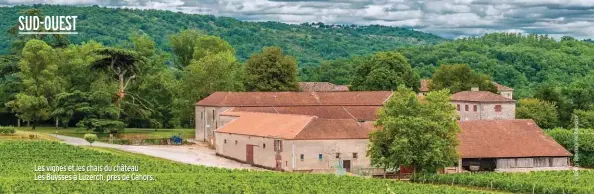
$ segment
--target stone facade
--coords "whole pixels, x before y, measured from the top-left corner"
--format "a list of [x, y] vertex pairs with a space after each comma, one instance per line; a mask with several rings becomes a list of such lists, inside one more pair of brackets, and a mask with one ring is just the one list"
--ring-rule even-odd
[[[350, 169], [372, 169], [369, 158], [366, 155], [369, 140], [365, 139], [316, 140], [291, 140], [270, 138], [236, 134], [232, 134], [216, 132], [216, 153], [222, 156], [232, 158], [247, 163], [247, 150], [248, 145], [253, 145], [253, 165], [265, 168], [286, 171], [330, 172], [334, 171], [337, 167], [349, 165]], [[280, 151], [275, 148], [275, 140], [281, 142]], [[277, 160], [280, 160], [280, 166], [277, 168]]]
[[454, 104], [459, 115], [461, 121], [476, 120], [506, 120], [515, 119], [515, 106], [516, 106], [514, 102], [478, 102], [456, 101], [452, 101], [452, 104]]
[[220, 118], [220, 113], [221, 113], [229, 109], [229, 107], [219, 107], [199, 106], [195, 106], [195, 139], [199, 141], [209, 142], [212, 146], [214, 143], [214, 130], [221, 126], [226, 123], [221, 123]]

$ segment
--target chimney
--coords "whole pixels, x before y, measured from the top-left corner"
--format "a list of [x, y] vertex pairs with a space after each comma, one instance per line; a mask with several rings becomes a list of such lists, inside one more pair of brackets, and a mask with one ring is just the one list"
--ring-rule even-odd
[[471, 91], [479, 91], [479, 87], [473, 87], [472, 86]]

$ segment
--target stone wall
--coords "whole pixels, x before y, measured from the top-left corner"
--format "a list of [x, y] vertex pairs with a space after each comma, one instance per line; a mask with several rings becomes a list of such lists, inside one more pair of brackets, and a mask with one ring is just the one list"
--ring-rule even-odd
[[[515, 102], [496, 102], [492, 103], [482, 102], [475, 102], [455, 101], [451, 101], [457, 109], [458, 105], [460, 108], [458, 112], [461, 121], [476, 120], [508, 120], [515, 119]], [[501, 105], [501, 112], [497, 112], [495, 108], [497, 105]]]

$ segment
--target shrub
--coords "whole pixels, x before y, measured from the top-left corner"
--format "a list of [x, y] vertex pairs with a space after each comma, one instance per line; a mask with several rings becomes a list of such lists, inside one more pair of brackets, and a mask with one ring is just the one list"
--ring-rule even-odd
[[92, 146], [92, 143], [96, 141], [97, 139], [97, 135], [95, 134], [85, 134], [84, 137], [85, 141], [86, 139]]
[[10, 126], [0, 126], [0, 135], [10, 135], [15, 133], [16, 131], [14, 127]]
[[[583, 167], [594, 167], [594, 129], [579, 129], [580, 133], [579, 134], [579, 144], [578, 148], [579, 154], [578, 164]], [[547, 132], [547, 133], [561, 145], [574, 154], [574, 144], [575, 146], [574, 131], [572, 130], [564, 129], [560, 128], [556, 128]]]

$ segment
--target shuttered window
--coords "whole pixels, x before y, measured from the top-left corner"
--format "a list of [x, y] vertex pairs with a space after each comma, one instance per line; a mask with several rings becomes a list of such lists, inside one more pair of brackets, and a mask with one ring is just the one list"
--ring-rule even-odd
[[473, 105], [473, 111], [476, 112], [477, 112], [477, 105]]
[[501, 112], [502, 110], [502, 106], [500, 105], [495, 105], [494, 109], [496, 113], [497, 112]]

